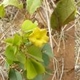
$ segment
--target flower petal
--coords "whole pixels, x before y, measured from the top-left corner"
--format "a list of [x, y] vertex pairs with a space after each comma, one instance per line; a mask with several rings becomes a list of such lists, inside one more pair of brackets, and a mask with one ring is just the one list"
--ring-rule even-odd
[[30, 34], [29, 39], [34, 45], [41, 47], [43, 44], [48, 42], [49, 38], [47, 35], [47, 30], [45, 29], [41, 29], [37, 27], [38, 28], [35, 28], [33, 32]]

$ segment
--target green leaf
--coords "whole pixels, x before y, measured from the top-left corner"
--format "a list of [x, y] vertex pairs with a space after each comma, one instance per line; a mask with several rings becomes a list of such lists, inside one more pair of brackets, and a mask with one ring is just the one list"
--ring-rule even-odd
[[9, 44], [10, 45], [20, 46], [22, 42], [22, 37], [18, 34], [13, 35], [15, 36], [5, 39], [5, 42]]
[[23, 23], [21, 28], [23, 32], [27, 32], [31, 31], [38, 26], [34, 23], [33, 23], [29, 20], [25, 20]]
[[9, 74], [9, 80], [18, 80], [16, 79], [15, 70], [14, 69], [10, 69]]
[[25, 68], [27, 71], [27, 78], [29, 79], [33, 79], [39, 74], [41, 74], [45, 72], [45, 69], [43, 65], [39, 62], [33, 59], [27, 59], [25, 66]]
[[11, 64], [12, 65], [14, 60], [11, 60], [6, 58], [6, 60], [10, 67]]
[[19, 71], [17, 71], [15, 70], [16, 75], [17, 79], [18, 80], [23, 80], [22, 77], [22, 76]]
[[36, 69], [30, 59], [27, 59], [26, 66], [25, 65], [27, 72], [27, 77], [28, 79], [32, 79], [36, 77], [37, 75]]
[[38, 8], [41, 6], [42, 0], [28, 0], [26, 1], [27, 5], [27, 8], [30, 14], [33, 14], [37, 9]]
[[5, 0], [1, 3], [5, 6], [4, 7], [11, 5], [16, 7], [20, 9], [23, 8], [23, 4], [17, 0]]
[[28, 48], [28, 52], [30, 55], [30, 56], [39, 61], [43, 62], [42, 57], [41, 49], [33, 45], [29, 47]]
[[35, 68], [37, 73], [40, 74], [44, 73], [45, 71], [45, 69], [43, 65], [39, 62], [33, 59], [31, 59], [32, 63], [33, 64]]
[[8, 46], [5, 51], [5, 55], [7, 59], [14, 61], [16, 60], [15, 54], [17, 50], [18, 49], [14, 46]]
[[48, 55], [48, 56], [53, 58], [53, 53], [49, 44], [47, 43], [43, 46], [42, 51], [43, 53]]
[[3, 5], [1, 3], [0, 6], [0, 16], [1, 18], [5, 16], [5, 10]]
[[20, 72], [17, 71], [13, 69], [10, 69], [9, 74], [9, 80], [22, 80], [22, 76], [21, 76]]
[[49, 56], [48, 55], [43, 53], [42, 55], [44, 62], [43, 63], [45, 67], [49, 67], [48, 66], [50, 62]]
[[25, 64], [26, 60], [26, 55], [24, 53], [20, 52], [18, 52], [16, 56], [17, 56], [18, 61], [23, 64]]
[[5, 39], [5, 42], [10, 45], [13, 45], [13, 38], [9, 38]]
[[63, 25], [64, 27], [64, 25], [69, 23], [71, 21], [75, 19], [76, 10], [75, 1], [73, 0], [60, 0], [57, 5], [57, 6], [54, 10], [51, 16], [51, 27], [54, 29], [60, 30]]
[[43, 79], [42, 75], [38, 75], [32, 80], [43, 80]]
[[22, 38], [19, 34], [15, 34], [13, 40], [13, 45], [17, 45], [20, 46], [22, 42]]

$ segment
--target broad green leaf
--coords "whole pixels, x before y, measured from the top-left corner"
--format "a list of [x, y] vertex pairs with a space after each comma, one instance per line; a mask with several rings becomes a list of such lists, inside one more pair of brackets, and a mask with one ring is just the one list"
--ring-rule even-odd
[[38, 8], [41, 6], [42, 0], [28, 0], [26, 1], [27, 3], [27, 8], [30, 14], [33, 14], [37, 9]]
[[14, 61], [16, 60], [15, 53], [16, 55], [17, 48], [14, 46], [8, 46], [5, 51], [5, 55], [7, 59]]
[[42, 51], [43, 53], [48, 55], [48, 56], [53, 58], [53, 53], [49, 44], [47, 43], [43, 46]]
[[49, 67], [48, 66], [50, 62], [49, 56], [48, 55], [43, 53], [42, 56], [44, 62], [43, 63], [45, 67]]
[[22, 42], [22, 37], [18, 34], [13, 35], [15, 36], [5, 39], [5, 41], [6, 43], [11, 45], [20, 46], [20, 45]]
[[33, 23], [29, 20], [25, 20], [23, 23], [21, 28], [23, 32], [27, 32], [31, 31], [38, 26], [34, 23]]
[[43, 63], [42, 56], [41, 49], [40, 48], [33, 45], [29, 47], [28, 48], [28, 52], [32, 58], [37, 59], [35, 60], [42, 61]]
[[13, 60], [6, 58], [7, 63], [10, 65], [12, 65], [14, 60]]
[[39, 62], [34, 59], [31, 59], [32, 63], [33, 64], [35, 68], [37, 73], [40, 74], [44, 73], [45, 71], [45, 69], [43, 65], [41, 65], [43, 64]]
[[23, 4], [17, 0], [3, 0], [2, 5], [3, 3], [4, 7], [11, 5], [21, 9], [23, 6]]
[[13, 38], [6, 38], [5, 41], [7, 44], [12, 45], [13, 45]]
[[38, 75], [32, 80], [43, 80], [43, 76], [42, 75]]
[[20, 72], [15, 70], [15, 75], [16, 73], [17, 80], [23, 80], [22, 77], [21, 73]]
[[26, 80], [30, 80], [32, 79], [27, 79], [27, 75], [26, 77], [27, 73], [27, 72], [28, 71], [24, 70], [22, 76], [23, 74], [23, 78]]
[[73, 0], [60, 0], [57, 5], [57, 6], [54, 10], [51, 16], [51, 27], [54, 29], [60, 30], [63, 25], [64, 27], [64, 25], [69, 23], [71, 21], [75, 19], [76, 10], [75, 1]]
[[13, 69], [10, 69], [9, 74], [9, 80], [22, 80], [22, 76], [21, 76], [20, 72], [17, 71]]
[[18, 80], [16, 79], [15, 70], [14, 69], [10, 69], [9, 74], [9, 80]]
[[41, 74], [45, 72], [45, 69], [43, 65], [39, 62], [33, 59], [27, 59], [25, 66], [25, 68], [27, 71], [27, 78], [29, 79], [33, 79], [39, 74]]
[[26, 62], [26, 55], [24, 53], [20, 52], [19, 51], [16, 55], [19, 62], [23, 64]]
[[1, 18], [5, 16], [5, 11], [4, 6], [0, 4], [0, 16]]
[[27, 73], [27, 77], [28, 79], [32, 79], [36, 77], [37, 75], [36, 69], [30, 59], [27, 59], [26, 66]]
[[22, 42], [22, 38], [19, 34], [15, 34], [13, 40], [13, 45], [18, 45], [19, 47]]

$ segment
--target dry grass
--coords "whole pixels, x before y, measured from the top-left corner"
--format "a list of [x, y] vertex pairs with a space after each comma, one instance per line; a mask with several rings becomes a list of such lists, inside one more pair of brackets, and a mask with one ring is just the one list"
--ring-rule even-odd
[[[56, 45], [54, 45], [55, 43], [58, 47], [57, 51], [61, 50], [60, 49], [60, 42], [63, 41], [64, 49], [65, 47], [65, 42], [63, 36], [64, 38], [65, 34], [64, 36], [65, 32], [71, 29], [73, 28], [71, 27], [75, 27], [75, 44], [76, 42], [75, 47], [75, 58], [76, 56], [75, 65], [75, 71], [77, 75], [78, 79], [79, 80], [80, 76], [80, 16], [78, 15], [76, 19], [74, 24], [72, 25], [67, 29], [65, 29], [66, 27], [65, 25], [63, 29], [62, 27], [61, 33], [58, 38], [59, 38], [57, 42], [54, 37], [54, 36], [58, 36], [58, 34], [56, 31], [54, 35], [50, 34], [52, 33], [52, 30], [50, 28], [50, 16], [53, 10], [50, 6], [49, 4], [50, 2], [53, 6], [51, 7], [55, 8], [56, 6], [53, 0], [49, 0], [48, 2], [48, 0], [44, 0], [43, 4], [41, 8], [42, 8], [42, 9], [41, 13], [40, 11], [36, 13], [36, 17], [37, 15], [40, 17], [37, 17], [37, 21], [41, 23], [40, 24], [44, 25], [44, 28], [46, 25], [46, 29], [47, 28], [49, 32], [50, 42], [52, 50], [54, 49], [52, 48]], [[4, 39], [8, 37], [13, 35], [15, 33], [20, 31], [20, 27], [16, 26], [19, 24], [16, 25], [14, 22], [14, 17], [16, 17], [16, 15], [18, 11], [18, 10], [13, 7], [9, 7], [7, 10], [7, 18], [0, 19], [0, 72], [2, 79], [2, 80], [6, 80], [7, 74], [7, 72], [5, 66], [4, 67], [5, 61], [4, 55], [5, 47], [6, 47], [4, 41]], [[52, 60], [53, 66], [54, 64], [53, 70], [54, 74], [50, 74], [52, 75], [52, 79], [50, 80], [55, 80], [57, 78], [60, 80], [62, 80], [62, 78], [64, 71], [64, 58], [61, 58], [61, 62], [63, 64], [61, 64], [62, 66], [60, 71], [62, 72], [59, 72], [59, 66], [58, 64], [59, 62], [56, 58], [55, 56], [54, 59]], [[21, 16], [23, 17], [19, 19], [23, 19], [21, 21], [23, 21], [24, 20], [24, 16]], [[42, 18], [42, 20], [44, 21], [40, 22]], [[21, 22], [19, 21], [17, 21], [17, 22]]]

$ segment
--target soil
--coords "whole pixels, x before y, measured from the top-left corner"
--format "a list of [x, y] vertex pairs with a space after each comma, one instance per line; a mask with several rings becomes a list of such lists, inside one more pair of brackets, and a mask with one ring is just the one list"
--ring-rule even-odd
[[[61, 44], [59, 52], [57, 52], [57, 46], [55, 46], [54, 51], [55, 56], [59, 63], [59, 67], [57, 67], [61, 69], [59, 70], [61, 70], [63, 66], [63, 70], [62, 79], [60, 80], [76, 80], [75, 77], [75, 48], [74, 50], [75, 46], [75, 41], [74, 36], [75, 38], [74, 29], [75, 31], [74, 26], [73, 28], [66, 32], [65, 33], [67, 34], [64, 34], [68, 37], [65, 39], [65, 48], [64, 50], [63, 42], [61, 42]], [[60, 79], [56, 79], [54, 80], [58, 80]], [[63, 62], [62, 60], [63, 58]]]

